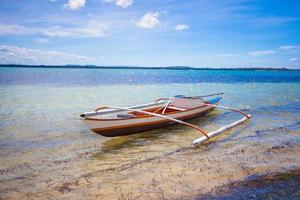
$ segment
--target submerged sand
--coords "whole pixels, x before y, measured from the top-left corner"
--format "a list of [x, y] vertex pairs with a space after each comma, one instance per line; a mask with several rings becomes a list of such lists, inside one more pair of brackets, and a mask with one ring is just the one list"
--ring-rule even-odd
[[[298, 142], [280, 140], [268, 141], [264, 140], [260, 142], [254, 138], [259, 136], [264, 137], [271, 133], [273, 138], [279, 137], [283, 134], [288, 134], [292, 137], [299, 138], [300, 131], [288, 131], [280, 127], [270, 132], [266, 130], [265, 136], [261, 136], [261, 131], [243, 136], [234, 134], [232, 130], [200, 146], [194, 147], [184, 142], [180, 144], [180, 138], [184, 133], [157, 135], [160, 130], [152, 131], [146, 138], [139, 135], [116, 138], [107, 140], [102, 144], [92, 143], [65, 147], [49, 152], [25, 152], [12, 162], [1, 161], [1, 180], [0, 184], [1, 198], [6, 199], [20, 199], [26, 197], [30, 199], [192, 199], [204, 194], [209, 194], [219, 187], [226, 184], [244, 179], [251, 175], [266, 174], [300, 168], [300, 146]], [[161, 140], [168, 141], [172, 144], [168, 149], [161, 145]], [[195, 132], [186, 137], [195, 138]], [[234, 131], [243, 131], [242, 127]], [[38, 157], [31, 154], [44, 155]], [[175, 127], [170, 130], [175, 131]]]

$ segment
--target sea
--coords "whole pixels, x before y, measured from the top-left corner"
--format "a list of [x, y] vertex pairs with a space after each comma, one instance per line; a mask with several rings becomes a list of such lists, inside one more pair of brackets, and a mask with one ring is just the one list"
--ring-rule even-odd
[[[19, 199], [25, 197], [31, 199], [205, 199], [233, 199], [234, 197], [259, 199], [300, 198], [300, 83], [300, 70], [228, 69], [155, 69], [85, 68], [9, 67], [1, 66], [0, 71], [0, 199]], [[87, 128], [79, 116], [82, 112], [91, 111], [100, 106], [127, 106], [152, 102], [161, 97], [171, 97], [175, 95], [202, 95], [223, 92], [221, 105], [237, 108], [252, 115], [250, 120], [199, 146], [192, 146], [192, 141], [200, 136], [194, 129], [180, 125], [158, 129], [128, 136], [109, 138], [98, 135]], [[206, 116], [188, 121], [208, 131], [212, 131], [241, 118], [239, 114], [217, 108]]]

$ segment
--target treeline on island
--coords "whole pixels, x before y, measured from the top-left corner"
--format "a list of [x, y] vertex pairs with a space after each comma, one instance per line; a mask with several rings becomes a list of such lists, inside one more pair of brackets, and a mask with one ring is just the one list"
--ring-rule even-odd
[[216, 68], [208, 67], [200, 67], [180, 66], [170, 66], [160, 67], [162, 66], [154, 67], [133, 66], [107, 66], [87, 65], [33, 65], [13, 64], [0, 64], [0, 67], [13, 67], [34, 68], [70, 68], [70, 69], [74, 68], [81, 69], [79, 68], [86, 69], [152, 69], [179, 70], [294, 70], [300, 70], [300, 69], [281, 68], [267, 67], [239, 67], [235, 68], [235, 67], [230, 68], [226, 67], [214, 67]]

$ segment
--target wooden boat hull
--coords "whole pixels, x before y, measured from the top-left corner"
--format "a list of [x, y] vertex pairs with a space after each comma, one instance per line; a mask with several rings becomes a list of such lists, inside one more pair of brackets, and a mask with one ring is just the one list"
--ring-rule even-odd
[[[217, 135], [242, 123], [251, 118], [251, 115], [237, 109], [231, 107], [219, 106], [217, 105], [222, 98], [223, 97], [217, 97], [208, 101], [202, 99], [203, 97], [216, 96], [224, 93], [216, 93], [218, 94], [213, 94], [201, 96], [196, 96], [190, 97], [182, 95], [177, 95], [172, 98], [161, 98], [152, 103], [133, 106], [125, 108], [123, 107], [100, 107], [90, 112], [86, 112], [80, 115], [81, 118], [91, 130], [101, 135], [108, 137], [112, 137], [128, 135], [153, 129], [171, 125], [177, 123], [191, 127], [200, 132], [202, 136], [193, 141], [193, 145], [199, 144], [204, 142], [210, 138]], [[190, 119], [202, 116], [216, 108], [220, 108], [234, 111], [243, 115], [243, 118], [232, 123], [222, 127], [215, 131], [209, 133], [199, 127], [184, 121]]]
[[[137, 133], [157, 128], [168, 126], [175, 123], [168, 120], [157, 117], [143, 117], [145, 118], [125, 119], [91, 119], [87, 118], [84, 120], [88, 127], [93, 131], [98, 134], [108, 137], [112, 137], [128, 135]], [[208, 112], [214, 109], [213, 107], [205, 106], [202, 106], [183, 111], [174, 112], [167, 115], [166, 116], [182, 120], [186, 120], [202, 116]]]

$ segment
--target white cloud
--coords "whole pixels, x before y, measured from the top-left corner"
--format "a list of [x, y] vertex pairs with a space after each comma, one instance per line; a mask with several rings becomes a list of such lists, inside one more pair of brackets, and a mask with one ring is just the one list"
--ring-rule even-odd
[[68, 0], [68, 3], [63, 5], [65, 6], [63, 7], [73, 10], [81, 9], [80, 8], [85, 6], [86, 0]]
[[281, 46], [277, 48], [280, 50], [284, 50], [285, 51], [294, 49], [298, 46], [292, 45], [288, 45], [286, 46]]
[[6, 24], [0, 23], [0, 36], [3, 35], [28, 35], [35, 34], [36, 32], [36, 30], [32, 28], [29, 28], [15, 24]]
[[47, 38], [37, 38], [36, 41], [37, 43], [42, 44], [46, 43], [50, 40]]
[[133, 4], [133, 0], [116, 0], [116, 5], [120, 6], [124, 8], [125, 8]]
[[53, 26], [42, 28], [31, 28], [18, 25], [2, 24], [0, 22], [0, 35], [34, 35], [38, 34], [50, 37], [68, 37], [81, 38], [104, 37], [109, 35], [106, 32], [108, 28], [108, 24], [95, 21], [89, 21], [88, 23], [83, 26], [75, 27], [71, 27]]
[[87, 57], [63, 52], [53, 51], [47, 51], [34, 49], [24, 48], [13, 46], [0, 45], [0, 63], [3, 64], [39, 64], [52, 65], [65, 64], [78, 63], [82, 63], [87, 60]]
[[142, 17], [140, 19], [137, 23], [136, 25], [141, 28], [153, 28], [159, 25], [160, 23], [160, 22], [158, 18], [159, 17], [159, 13], [157, 12], [149, 12], [147, 13]]
[[297, 58], [290, 58], [290, 62], [294, 62], [298, 60]]
[[87, 26], [83, 27], [75, 28], [66, 28], [59, 26], [53, 26], [48, 28], [41, 31], [43, 35], [49, 36], [52, 37], [73, 37], [77, 38], [82, 37], [103, 37], [108, 35], [105, 32], [107, 28], [107, 24], [105, 24], [94, 22], [90, 22]]
[[133, 0], [104, 0], [104, 2], [109, 3], [114, 3], [118, 6], [125, 8], [132, 5], [133, 4]]
[[248, 55], [253, 56], [262, 56], [269, 55], [275, 53], [275, 51], [273, 50], [263, 50], [259, 51], [253, 51], [248, 53]]
[[177, 24], [174, 28], [175, 31], [182, 31], [186, 30], [190, 28], [188, 25], [184, 24]]

